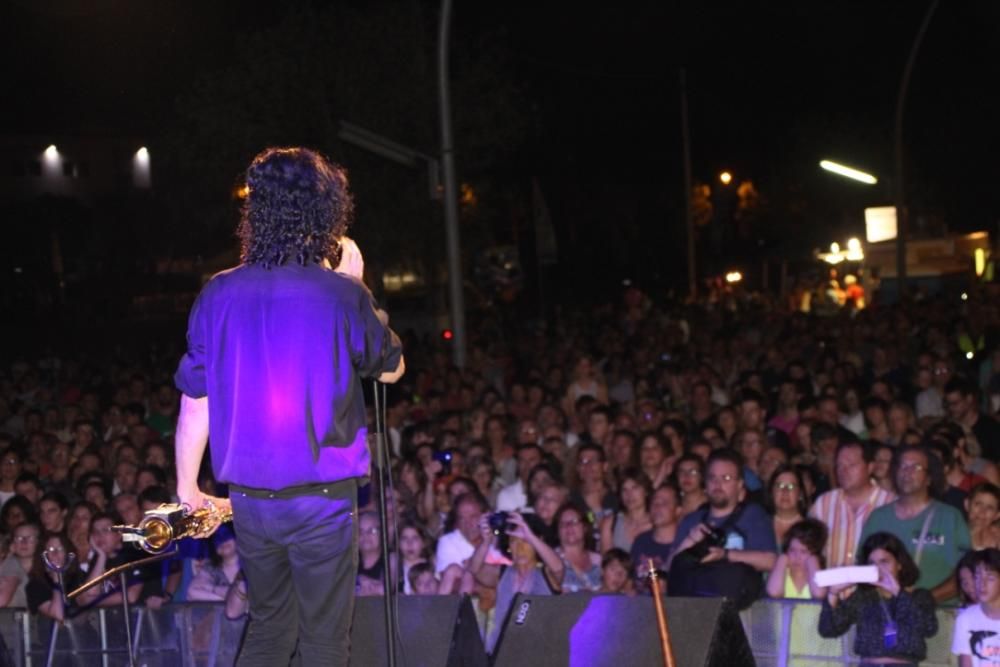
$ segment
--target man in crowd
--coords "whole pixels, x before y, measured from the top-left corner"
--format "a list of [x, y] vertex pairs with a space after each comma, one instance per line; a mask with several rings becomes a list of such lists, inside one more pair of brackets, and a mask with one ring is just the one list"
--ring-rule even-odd
[[916, 586], [930, 590], [938, 602], [953, 599], [958, 592], [954, 576], [954, 569], [965, 552], [971, 548], [971, 538], [964, 518], [958, 510], [934, 498], [942, 492], [946, 483], [941, 461], [922, 446], [904, 446], [897, 451], [893, 465], [898, 499], [874, 510], [866, 521], [859, 542], [863, 543], [869, 535], [879, 532], [888, 532], [897, 536], [904, 544], [920, 570], [920, 577]]
[[864, 524], [873, 510], [895, 500], [896, 495], [881, 488], [872, 479], [874, 463], [874, 453], [870, 447], [856, 441], [839, 444], [835, 456], [835, 467], [837, 487], [819, 496], [810, 510], [809, 515], [823, 522], [828, 527], [828, 536], [824, 552], [827, 567], [837, 567], [856, 564], [856, 554]]
[[496, 507], [498, 511], [519, 511], [528, 505], [527, 492], [528, 476], [531, 470], [543, 460], [543, 451], [537, 444], [523, 444], [518, 449], [516, 458], [518, 476], [517, 480], [500, 491], [497, 497]]
[[981, 414], [977, 399], [978, 391], [972, 383], [960, 378], [956, 378], [948, 382], [944, 389], [944, 396], [945, 406], [951, 419], [968, 431], [972, 432], [979, 443], [982, 456], [991, 462], [1000, 463], [1000, 424], [990, 416]]
[[721, 448], [710, 455], [707, 467], [706, 488], [709, 500], [707, 509], [686, 515], [677, 530], [677, 536], [684, 536], [674, 552], [674, 556], [698, 544], [710, 533], [710, 529], [720, 527], [736, 510], [742, 512], [725, 535], [722, 546], [711, 546], [702, 562], [726, 561], [748, 565], [758, 572], [768, 572], [775, 564], [777, 547], [772, 522], [762, 507], [753, 503], [741, 503], [745, 493], [742, 461], [737, 453]]

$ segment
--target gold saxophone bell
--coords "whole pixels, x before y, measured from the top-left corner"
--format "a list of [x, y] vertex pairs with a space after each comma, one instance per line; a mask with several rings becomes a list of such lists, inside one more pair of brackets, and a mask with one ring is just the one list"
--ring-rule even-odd
[[115, 531], [123, 533], [124, 540], [136, 542], [145, 551], [152, 554], [164, 553], [175, 540], [187, 537], [202, 539], [208, 537], [223, 523], [232, 520], [232, 511], [228, 501], [209, 500], [206, 506], [190, 512], [184, 504], [162, 504], [156, 508], [145, 513], [144, 517], [137, 526], [114, 526]]

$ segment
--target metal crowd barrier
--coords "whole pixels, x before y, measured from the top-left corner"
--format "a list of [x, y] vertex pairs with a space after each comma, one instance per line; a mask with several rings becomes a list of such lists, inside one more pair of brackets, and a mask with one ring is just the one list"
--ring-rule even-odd
[[[90, 611], [61, 625], [19, 609], [0, 609], [0, 633], [14, 665], [46, 667], [50, 647], [54, 645], [51, 662], [52, 666], [117, 667], [128, 663], [122, 614], [119, 607]], [[244, 625], [244, 620], [231, 621], [224, 617], [222, 603], [187, 603], [170, 605], [156, 611], [140, 607], [132, 609], [133, 641], [138, 664], [150, 667], [229, 667], [233, 665]], [[791, 600], [761, 600], [740, 615], [759, 667], [830, 667], [859, 664], [860, 660], [852, 651], [854, 635], [853, 630], [841, 638], [830, 640], [821, 638], [816, 630], [820, 609], [818, 602]], [[928, 658], [920, 664], [929, 667], [955, 666], [958, 661], [949, 653], [956, 609], [938, 609], [939, 631], [928, 642]]]
[[[817, 633], [818, 621], [822, 604], [818, 601], [770, 599], [760, 601], [741, 613], [741, 619], [757, 663], [758, 667], [834, 667], [838, 665], [858, 665], [862, 661], [853, 651], [855, 629], [836, 639], [824, 639]], [[955, 617], [958, 610], [954, 608], [939, 608], [936, 613], [938, 621], [938, 632], [927, 641], [927, 658], [919, 664], [926, 667], [957, 667], [958, 661], [950, 652]]]

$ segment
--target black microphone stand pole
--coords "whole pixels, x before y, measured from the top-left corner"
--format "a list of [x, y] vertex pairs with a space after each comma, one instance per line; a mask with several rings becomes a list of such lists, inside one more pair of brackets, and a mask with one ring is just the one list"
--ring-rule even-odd
[[380, 530], [383, 570], [385, 637], [388, 667], [396, 667], [396, 608], [395, 604], [396, 592], [392, 579], [390, 564], [389, 533], [386, 493], [389, 488], [387, 480], [390, 473], [390, 460], [384, 421], [385, 399], [385, 385], [375, 380], [373, 384], [374, 392], [375, 436], [375, 480], [376, 504], [380, 521]]

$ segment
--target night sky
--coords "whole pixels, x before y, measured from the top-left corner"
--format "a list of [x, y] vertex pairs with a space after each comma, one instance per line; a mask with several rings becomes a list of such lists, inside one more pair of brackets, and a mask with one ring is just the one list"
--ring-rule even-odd
[[[678, 85], [679, 67], [687, 70], [694, 180], [711, 183], [721, 168], [754, 182], [782, 236], [834, 237], [863, 232], [862, 207], [888, 203], [892, 176], [892, 123], [900, 76], [926, 2], [755, 2], [605, 3], [586, 9], [580, 3], [476, 3], [456, 1], [452, 62], [481, 58], [484, 50], [496, 49], [505, 79], [516, 85], [524, 134], [482, 177], [541, 184], [561, 238], [571, 237], [574, 250], [621, 222], [629, 243], [677, 244], [684, 236], [676, 231], [683, 200]], [[2, 77], [6, 85], [0, 134], [58, 135], [99, 131], [151, 137], [177, 124], [177, 103], [199, 71], [227, 66], [242, 36], [274, 26], [289, 10], [278, 3], [216, 2], [135, 3], [124, 0], [9, 0], [0, 11]], [[985, 1], [940, 3], [914, 69], [905, 118], [907, 193], [916, 216], [954, 230], [997, 229], [995, 148], [999, 145], [1000, 3]], [[816, 163], [827, 156], [876, 173], [881, 183], [870, 189], [819, 171]], [[437, 3], [415, 0], [396, 4], [416, 9], [428, 19], [423, 27], [432, 52]], [[353, 94], [391, 100], [394, 93], [372, 80]], [[394, 58], [391, 43], [372, 41], [371, 58]], [[473, 162], [458, 144], [458, 170]], [[369, 3], [341, 3], [364, 15]], [[437, 127], [431, 122], [421, 135], [436, 139]], [[464, 107], [455, 116], [475, 117], [475, 108]], [[393, 113], [407, 114], [407, 101], [401, 100]], [[638, 251], [632, 260], [645, 262], [652, 256]], [[433, 88], [423, 103], [434, 106]], [[628, 262], [631, 245], [618, 254]]]

